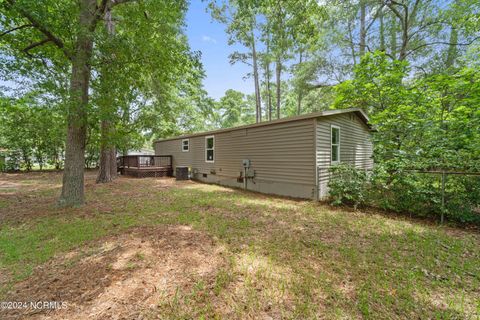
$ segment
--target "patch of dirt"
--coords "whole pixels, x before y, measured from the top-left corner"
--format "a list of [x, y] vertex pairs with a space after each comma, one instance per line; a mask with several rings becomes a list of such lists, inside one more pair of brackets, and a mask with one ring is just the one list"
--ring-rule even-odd
[[6, 189], [16, 189], [20, 187], [22, 185], [19, 183], [12, 182], [10, 181], [0, 180], [0, 191], [2, 191], [2, 192]]
[[85, 187], [87, 194], [86, 205], [80, 208], [63, 209], [56, 206], [61, 189], [62, 172], [37, 172], [8, 174], [0, 173], [0, 223], [19, 224], [41, 217], [74, 214], [79, 217], [87, 217], [93, 213], [112, 213], [113, 207], [121, 207], [121, 203], [125, 204], [130, 203], [132, 197], [150, 199], [158, 196], [157, 191], [177, 187], [182, 188], [196, 184], [190, 181], [177, 181], [173, 178], [145, 178], [141, 179], [124, 176], [119, 176], [113, 183], [103, 184], [96, 184], [97, 171], [88, 169], [85, 173]]
[[222, 254], [223, 249], [215, 245], [212, 239], [204, 234], [184, 226], [171, 227], [137, 228], [121, 235], [105, 238], [86, 249], [78, 250], [56, 258], [36, 269], [30, 278], [16, 285], [6, 300], [11, 301], [50, 301], [65, 302], [67, 307], [59, 310], [37, 310], [10, 311], [1, 318], [18, 319], [26, 317], [37, 319], [136, 319], [145, 314], [154, 313], [159, 304], [173, 297], [177, 290], [188, 291], [200, 280], [210, 284], [214, 280], [218, 269], [225, 263]]
[[[0, 224], [8, 223], [11, 224], [18, 224], [40, 217], [56, 214], [59, 210], [55, 207], [57, 198], [60, 192], [61, 186], [62, 173], [57, 171], [49, 172], [10, 173], [0, 174], [0, 201], [3, 205], [0, 208]], [[87, 181], [93, 179], [95, 173], [91, 171], [86, 171], [85, 176]]]

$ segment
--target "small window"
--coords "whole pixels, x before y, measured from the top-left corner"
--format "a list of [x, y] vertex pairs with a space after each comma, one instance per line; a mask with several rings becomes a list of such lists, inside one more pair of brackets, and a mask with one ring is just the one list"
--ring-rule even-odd
[[208, 136], [206, 137], [205, 138], [205, 162], [213, 163], [215, 158], [214, 152], [215, 148], [215, 145], [214, 136]]
[[332, 124], [331, 129], [331, 163], [336, 163], [340, 162], [340, 128], [337, 126], [333, 126]]
[[182, 152], [189, 152], [189, 139], [183, 139], [182, 142]]

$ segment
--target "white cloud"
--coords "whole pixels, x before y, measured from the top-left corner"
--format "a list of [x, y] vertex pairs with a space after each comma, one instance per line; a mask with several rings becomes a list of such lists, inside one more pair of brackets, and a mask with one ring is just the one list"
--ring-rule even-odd
[[211, 43], [215, 44], [218, 42], [215, 39], [205, 35], [202, 36], [202, 41]]

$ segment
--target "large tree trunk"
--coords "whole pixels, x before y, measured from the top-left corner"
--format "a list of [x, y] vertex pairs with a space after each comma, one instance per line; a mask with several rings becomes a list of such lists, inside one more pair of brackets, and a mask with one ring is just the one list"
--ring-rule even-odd
[[118, 171], [117, 170], [117, 157], [116, 159], [117, 152], [115, 146], [112, 146], [110, 149], [111, 154], [110, 157], [111, 164], [110, 165], [110, 175], [112, 180], [116, 179]]
[[360, 59], [364, 56], [366, 47], [366, 5], [364, 0], [361, 0], [360, 5], [360, 40], [359, 49]]
[[112, 159], [111, 136], [110, 138], [111, 128], [111, 123], [107, 120], [102, 120], [101, 125], [101, 138], [100, 157], [100, 161], [99, 170], [96, 182], [99, 183], [107, 183], [112, 181]]
[[254, 83], [255, 88], [256, 108], [256, 121], [257, 123], [262, 121], [261, 108], [260, 86], [259, 84], [258, 63], [258, 59], [256, 50], [254, 34], [253, 33], [253, 28], [252, 31], [252, 52]]
[[[267, 103], [268, 121], [272, 121], [272, 100], [270, 82], [270, 34], [267, 34], [266, 49], [266, 53], [265, 72], [266, 89], [267, 93]], [[268, 32], [266, 33], [269, 33], [269, 29]]]
[[408, 29], [408, 21], [405, 28], [404, 26], [402, 29], [402, 42], [399, 55], [399, 61], [400, 59], [402, 61], [406, 59], [407, 55], [407, 51], [409, 42]]
[[117, 170], [116, 151], [116, 147], [106, 147], [102, 149], [100, 155], [100, 166], [99, 171], [96, 182], [99, 183], [107, 183], [112, 181], [117, 178]]
[[458, 32], [456, 28], [452, 26], [451, 29], [449, 42], [449, 46], [448, 50], [445, 64], [447, 68], [449, 68], [453, 66], [458, 55], [457, 46], [458, 36]]
[[[410, 41], [411, 37], [410, 33], [411, 26], [415, 23], [416, 19], [416, 14], [420, 1], [415, 1], [413, 8], [410, 11], [409, 7], [404, 5], [400, 5], [396, 3], [389, 3], [388, 6], [397, 17], [400, 21], [401, 31], [401, 44], [399, 54], [399, 60], [404, 60], [407, 58]], [[404, 9], [401, 11], [397, 10], [396, 7], [400, 6]]]
[[[108, 183], [117, 177], [116, 157], [116, 151], [113, 136], [114, 125], [112, 124], [112, 120], [106, 119], [102, 119], [101, 124], [101, 135], [100, 158], [100, 165], [96, 183]], [[115, 32], [115, 25], [112, 18], [111, 11], [108, 9], [105, 13], [105, 19], [107, 32], [111, 38], [113, 37]], [[109, 104], [113, 103], [114, 99], [109, 99], [106, 105], [101, 105], [105, 109], [104, 112], [103, 117], [110, 116], [106, 111], [112, 109]], [[109, 81], [109, 77], [103, 75], [100, 80], [104, 82], [103, 87]], [[102, 94], [109, 95], [108, 91]]]
[[100, 154], [100, 162], [98, 174], [96, 182], [99, 183], [108, 183], [112, 181], [111, 174], [110, 166], [111, 164], [111, 153], [109, 149], [107, 148], [102, 148]]
[[353, 65], [355, 68], [357, 61], [356, 62], [355, 44], [353, 34], [352, 25], [352, 21], [348, 21], [347, 25], [348, 31], [349, 43], [350, 49]]
[[265, 78], [266, 76], [265, 82], [266, 80], [267, 99], [268, 120], [269, 121], [273, 120], [272, 119], [272, 100], [270, 82], [270, 62], [268, 61], [266, 65], [266, 73]]
[[[301, 113], [301, 105], [303, 97], [303, 91], [301, 85], [298, 89], [297, 104], [297, 115], [300, 115]], [[303, 53], [301, 50], [299, 53], [299, 66], [300, 68], [303, 61], [302, 59], [303, 57]]]
[[391, 19], [390, 40], [390, 44], [391, 56], [397, 59], [397, 27], [396, 20], [395, 16], [392, 16]]
[[74, 54], [72, 58], [72, 71], [70, 83], [70, 99], [68, 107], [67, 124], [68, 122], [65, 156], [65, 165], [63, 177], [63, 183], [61, 196], [59, 200], [59, 205], [64, 206], [69, 206], [82, 205], [84, 202], [84, 183], [85, 149], [87, 118], [88, 92], [91, 73], [91, 69], [90, 62], [92, 54], [93, 40], [93, 32], [92, 27], [96, 6], [96, 0], [80, 0], [80, 7], [79, 31], [77, 37]]
[[380, 51], [385, 52], [385, 35], [384, 16], [384, 11], [382, 6], [379, 10], [380, 10], [379, 15], [380, 24], [379, 29], [380, 47]]
[[277, 57], [276, 64], [276, 107], [277, 119], [280, 119], [281, 103], [281, 75], [282, 63], [280, 57]]

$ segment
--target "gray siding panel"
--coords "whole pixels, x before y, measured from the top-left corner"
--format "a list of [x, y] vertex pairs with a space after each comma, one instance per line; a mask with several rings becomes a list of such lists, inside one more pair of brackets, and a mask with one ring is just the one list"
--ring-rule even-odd
[[[314, 120], [309, 119], [292, 122], [280, 123], [274, 126], [247, 128], [214, 134], [215, 138], [215, 163], [205, 163], [205, 136], [190, 137], [190, 152], [181, 152], [181, 139], [175, 140], [159, 141], [155, 143], [155, 153], [161, 155], [173, 155], [173, 166], [188, 166], [200, 172], [194, 177], [201, 180], [240, 187], [242, 183], [237, 183], [236, 179], [243, 170], [242, 159], [250, 159], [252, 169], [256, 172], [255, 184], [249, 181], [249, 189], [256, 190], [262, 192], [309, 198], [314, 197], [315, 181], [314, 125]], [[211, 174], [211, 170], [215, 170], [215, 174]], [[203, 174], [207, 174], [207, 178], [203, 178]], [[288, 187], [293, 184], [298, 186]]]
[[237, 187], [242, 187], [243, 183], [239, 183], [235, 180], [243, 170], [242, 159], [250, 159], [252, 168], [256, 174], [254, 181], [248, 180], [248, 189], [268, 193], [307, 198], [325, 198], [328, 194], [327, 186], [330, 175], [329, 170], [331, 165], [330, 142], [331, 124], [340, 127], [340, 161], [353, 164], [357, 167], [368, 169], [373, 167], [372, 153], [373, 149], [369, 129], [355, 112], [347, 113], [275, 124], [276, 125], [245, 128], [215, 133], [215, 163], [205, 163], [205, 137], [210, 134], [190, 136], [190, 152], [181, 152], [181, 138], [172, 140], [160, 141], [155, 142], [155, 154], [160, 155], [173, 155], [173, 166], [188, 166], [198, 173], [193, 177], [202, 181]]
[[368, 128], [362, 120], [355, 113], [349, 113], [325, 117], [318, 118], [316, 133], [317, 137], [317, 146], [316, 155], [319, 180], [319, 198], [325, 198], [328, 194], [328, 181], [330, 176], [329, 169], [331, 165], [331, 124], [340, 127], [340, 161], [352, 164], [358, 168], [371, 169], [373, 166], [373, 145], [371, 139], [371, 135]]

